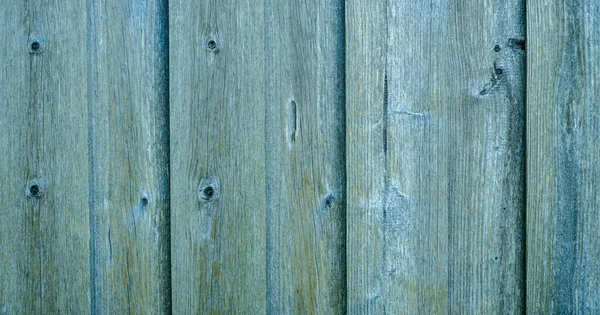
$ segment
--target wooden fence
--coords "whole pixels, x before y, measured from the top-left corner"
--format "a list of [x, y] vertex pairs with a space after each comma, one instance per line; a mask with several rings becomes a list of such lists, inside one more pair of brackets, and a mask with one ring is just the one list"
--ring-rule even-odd
[[206, 314], [213, 313], [426, 314], [430, 313], [511, 314], [591, 314], [600, 313], [600, 35], [600, 2], [593, 0], [360, 0], [252, 1], [163, 0], [1, 1], [0, 11], [0, 314]]

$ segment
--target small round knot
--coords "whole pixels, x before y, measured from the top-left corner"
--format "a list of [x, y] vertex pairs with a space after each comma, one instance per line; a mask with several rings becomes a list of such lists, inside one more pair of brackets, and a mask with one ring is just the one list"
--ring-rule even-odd
[[44, 41], [42, 37], [40, 36], [31, 36], [29, 39], [27, 48], [29, 53], [34, 54], [38, 54], [43, 52], [44, 45]]
[[211, 186], [207, 186], [203, 188], [202, 188], [200, 192], [200, 197], [204, 200], [208, 201], [212, 199], [214, 197], [215, 191], [213, 187]]
[[501, 47], [499, 45], [495, 45], [493, 50], [496, 52], [497, 52], [501, 51]]
[[206, 44], [205, 45], [207, 50], [211, 52], [216, 53], [219, 51], [219, 47], [217, 41], [213, 38], [209, 38], [206, 42]]
[[32, 42], [30, 46], [32, 51], [37, 51], [39, 50], [41, 46], [39, 42], [37, 41], [33, 41], [35, 42]]
[[147, 197], [145, 196], [143, 196], [140, 201], [142, 206], [145, 207], [147, 207], [149, 203], [149, 201]]
[[221, 193], [220, 190], [220, 182], [217, 176], [209, 176], [201, 181], [198, 187], [197, 195], [200, 202], [213, 202], [219, 198]]
[[335, 196], [334, 196], [331, 194], [329, 194], [325, 199], [325, 205], [328, 207], [332, 207], [334, 204], [336, 200]]
[[499, 68], [495, 68], [494, 71], [496, 75], [502, 75], [503, 73], [503, 69]]
[[30, 197], [36, 198], [40, 198], [42, 195], [42, 188], [39, 182], [33, 182], [31, 183], [30, 183], [27, 189], [27, 195]]
[[209, 40], [207, 44], [207, 47], [211, 50], [215, 50], [217, 47], [216, 42], [213, 40]]

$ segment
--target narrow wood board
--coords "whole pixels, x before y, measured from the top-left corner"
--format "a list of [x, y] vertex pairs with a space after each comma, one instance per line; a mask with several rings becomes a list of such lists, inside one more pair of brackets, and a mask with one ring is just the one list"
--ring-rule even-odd
[[274, 314], [343, 314], [346, 308], [345, 207], [345, 181], [344, 34], [344, 2], [337, 0], [297, 2], [287, 2], [268, 0], [265, 4], [266, 14], [265, 52], [266, 60], [266, 129], [267, 227], [267, 274], [268, 312]]
[[2, 1], [0, 8], [0, 37], [2, 41], [0, 54], [0, 167], [0, 314], [90, 314], [90, 305], [88, 191], [88, 150], [87, 111], [86, 11], [85, 2], [49, 3], [42, 1]]
[[600, 314], [600, 231], [598, 224], [600, 217], [600, 120], [600, 36], [600, 3], [594, 0], [552, 1], [527, 1], [527, 34], [528, 42], [527, 73], [527, 308], [529, 314]]
[[525, 303], [524, 286], [524, 102], [525, 98], [524, 79], [524, 2], [478, 1], [374, 1], [354, 0], [347, 2], [346, 36], [348, 237], [348, 310], [350, 314], [373, 313], [522, 313]]
[[162, 0], [141, 1], [90, 1], [88, 47], [90, 112], [90, 214], [92, 235], [91, 270], [93, 314], [170, 314], [169, 213], [169, 165], [168, 50], [168, 14], [167, 2]]
[[265, 84], [264, 1], [213, 1], [178, 0], [169, 2], [170, 64], [171, 186], [173, 314], [240, 313], [261, 314], [266, 312], [266, 246], [265, 123]]

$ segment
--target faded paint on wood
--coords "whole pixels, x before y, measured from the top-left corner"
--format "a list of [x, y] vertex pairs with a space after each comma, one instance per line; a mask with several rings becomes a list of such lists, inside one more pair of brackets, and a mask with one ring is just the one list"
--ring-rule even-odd
[[90, 216], [92, 233], [91, 270], [92, 291], [91, 291], [93, 314], [149, 314], [170, 313], [169, 216], [169, 166], [168, 87], [167, 66], [168, 58], [167, 33], [168, 21], [166, 0], [148, 1], [91, 1], [89, 9], [89, 32], [88, 45], [90, 114]]
[[478, 1], [435, 1], [428, 3], [409, 1], [347, 1], [346, 29], [347, 116], [348, 270], [348, 313], [452, 313], [460, 311], [472, 313], [521, 313], [524, 308], [524, 102], [524, 2]]
[[344, 19], [343, 2], [338, 0], [298, 2], [269, 1], [265, 3], [266, 30], [265, 34], [266, 78], [267, 219], [267, 276], [268, 312], [274, 314], [305, 313], [342, 314], [346, 308], [345, 245], [345, 205], [344, 54]]
[[600, 232], [598, 228], [600, 203], [599, 195], [600, 185], [600, 113], [600, 79], [600, 3], [594, 0], [554, 1], [527, 1], [528, 66], [527, 77], [527, 157], [527, 309], [529, 313], [550, 314], [592, 314], [600, 312]]
[[265, 128], [265, 86], [264, 1], [222, 1], [217, 4], [210, 1], [178, 0], [170, 2], [170, 89], [172, 244], [173, 313], [177, 314], [234, 313], [247, 313], [258, 314], [266, 312], [266, 245]]
[[2, 1], [0, 13], [2, 43], [0, 50], [0, 171], [2, 176], [0, 182], [0, 314], [85, 314], [90, 313], [89, 275], [88, 160], [87, 108], [86, 81], [87, 69], [85, 45], [86, 41], [86, 10], [84, 2], [48, 3], [41, 1]]

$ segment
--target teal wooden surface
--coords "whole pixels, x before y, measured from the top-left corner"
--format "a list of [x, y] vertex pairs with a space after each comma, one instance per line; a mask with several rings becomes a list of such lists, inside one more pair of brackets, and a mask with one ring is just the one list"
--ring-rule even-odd
[[180, 0], [170, 2], [170, 66], [171, 176], [173, 313], [178, 314], [243, 313], [248, 314], [261, 314], [266, 312], [266, 233], [265, 136], [265, 76], [264, 1], [222, 1], [217, 4], [209, 1]]
[[600, 312], [600, 248], [598, 222], [600, 205], [599, 190], [600, 126], [598, 106], [600, 102], [600, 38], [596, 35], [600, 29], [600, 4], [596, 1], [527, 1], [527, 35], [528, 41], [527, 70], [527, 150], [527, 308], [530, 313], [559, 314], [594, 314]]
[[524, 1], [480, 1], [356, 1], [347, 1], [346, 21], [347, 165], [347, 220], [348, 312], [354, 314], [483, 313], [487, 314], [520, 313], [525, 312], [524, 218], [525, 206], [524, 171], [525, 53], [517, 44], [525, 41]]
[[0, 2], [0, 268], [0, 314], [266, 314], [331, 314], [496, 313], [592, 314], [600, 311], [600, 244], [597, 230], [600, 145], [597, 120], [600, 5], [592, 0], [475, 1], [337, 0], [293, 2], [261, 1], [147, 0]]
[[0, 314], [59, 314], [74, 313], [85, 314], [90, 312], [90, 237], [88, 207], [88, 141], [86, 36], [87, 24], [85, 3], [73, 2], [62, 4], [39, 1], [0, 1], [0, 8], [0, 112]]
[[265, 5], [267, 25], [265, 35], [266, 77], [266, 132], [267, 236], [267, 274], [268, 314], [304, 313], [341, 314], [346, 309], [345, 245], [346, 236], [345, 215], [345, 182], [344, 47], [344, 14], [342, 1], [308, 1], [304, 3], [269, 1]]
[[170, 283], [169, 182], [168, 33], [167, 1], [117, 1], [90, 1], [88, 10], [87, 56], [88, 60], [89, 130], [90, 199], [89, 210], [91, 237], [91, 286], [92, 314], [170, 314]]

